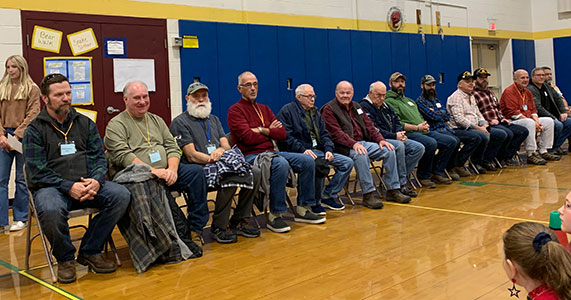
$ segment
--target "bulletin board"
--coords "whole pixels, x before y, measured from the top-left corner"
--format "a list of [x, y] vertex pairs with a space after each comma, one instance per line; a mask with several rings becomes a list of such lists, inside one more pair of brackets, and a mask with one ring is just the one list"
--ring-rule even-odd
[[61, 74], [67, 77], [72, 91], [72, 105], [94, 105], [93, 95], [92, 72], [92, 57], [44, 57], [44, 76], [55, 73]]

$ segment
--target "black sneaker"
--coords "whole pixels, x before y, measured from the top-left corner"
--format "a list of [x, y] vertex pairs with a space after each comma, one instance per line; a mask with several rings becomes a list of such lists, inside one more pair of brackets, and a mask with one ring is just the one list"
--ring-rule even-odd
[[274, 232], [279, 233], [283, 233], [287, 232], [291, 230], [291, 227], [284, 221], [282, 217], [277, 217], [272, 221], [268, 221], [267, 225], [266, 223], [267, 228]]
[[296, 213], [296, 217], [294, 219], [295, 222], [309, 223], [312, 224], [320, 224], [325, 222], [326, 221], [326, 217], [319, 216], [313, 213], [309, 210], [306, 210], [304, 215], [302, 216]]
[[404, 185], [406, 186], [401, 187], [401, 193], [408, 196], [413, 197], [413, 198], [418, 196], [418, 195], [411, 186], [407, 184], [408, 185]]
[[233, 243], [237, 242], [237, 237], [235, 233], [229, 229], [225, 230], [219, 228], [211, 225], [210, 232], [214, 239], [215, 238], [218, 243], [224, 243], [222, 244], [229, 243]]
[[321, 204], [324, 207], [331, 210], [337, 211], [342, 210], [345, 208], [344, 204], [336, 202], [334, 199], [330, 198], [325, 198], [327, 199], [322, 199]]
[[248, 238], [255, 238], [260, 236], [260, 232], [258, 228], [251, 226], [247, 221], [243, 220], [239, 221], [235, 227], [231, 222], [230, 227], [230, 229], [236, 233], [237, 235], [241, 235]]
[[318, 205], [311, 206], [311, 212], [317, 215], [321, 216], [325, 216], [326, 214], [326, 212], [324, 208], [321, 204], [316, 204]]

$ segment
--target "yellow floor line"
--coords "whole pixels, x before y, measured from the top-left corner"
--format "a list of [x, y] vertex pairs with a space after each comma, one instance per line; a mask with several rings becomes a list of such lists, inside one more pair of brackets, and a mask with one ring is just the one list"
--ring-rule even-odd
[[430, 207], [422, 206], [407, 204], [384, 202], [384, 204], [399, 206], [406, 207], [421, 209], [436, 211], [453, 213], [469, 215], [476, 216], [488, 217], [502, 219], [518, 221], [525, 222], [534, 222], [538, 223], [549, 224], [549, 222], [543, 221], [533, 220], [521, 218], [512, 217], [495, 215], [480, 213], [463, 211], [448, 209]]
[[69, 299], [76, 300], [82, 300], [82, 298], [76, 296], [63, 290], [56, 286], [46, 282], [44, 280], [40, 279], [33, 275], [28, 273], [24, 270], [19, 270], [18, 273], [23, 276], [59, 294]]

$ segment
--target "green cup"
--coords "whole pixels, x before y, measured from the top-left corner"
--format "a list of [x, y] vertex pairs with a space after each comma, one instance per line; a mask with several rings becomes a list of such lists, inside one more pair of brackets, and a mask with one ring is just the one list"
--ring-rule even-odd
[[555, 230], [561, 230], [561, 221], [560, 216], [558, 211], [552, 211], [550, 215], [549, 226], [550, 229]]

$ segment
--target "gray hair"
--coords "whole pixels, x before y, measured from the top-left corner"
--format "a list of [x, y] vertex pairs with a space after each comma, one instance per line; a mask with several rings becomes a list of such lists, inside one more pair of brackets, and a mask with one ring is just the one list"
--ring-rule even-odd
[[375, 86], [380, 84], [380, 85], [385, 87], [386, 89], [386, 85], [381, 81], [377, 81], [372, 83], [371, 83], [369, 87], [369, 93], [373, 92], [375, 87]]
[[536, 75], [534, 74], [538, 71], [543, 71], [543, 67], [536, 67], [532, 69], [531, 72], [531, 76]]
[[298, 86], [295, 90], [296, 97], [297, 96], [303, 94], [305, 92], [306, 88], [313, 87], [309, 84], [302, 84]]
[[248, 71], [245, 71], [239, 75], [238, 78], [238, 83], [239, 85], [243, 77], [247, 75], [251, 75], [255, 76], [252, 72]]

